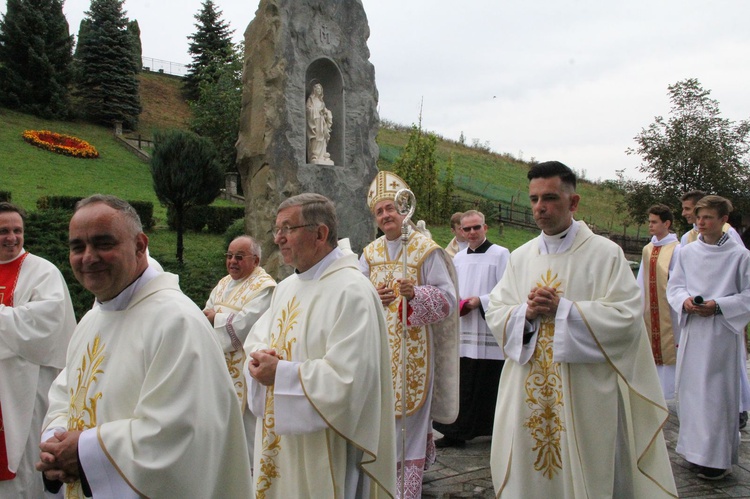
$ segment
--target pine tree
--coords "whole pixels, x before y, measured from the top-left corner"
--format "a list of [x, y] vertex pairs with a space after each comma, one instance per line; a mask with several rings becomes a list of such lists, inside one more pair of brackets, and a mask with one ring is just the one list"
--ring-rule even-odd
[[200, 80], [213, 79], [215, 76], [211, 69], [231, 61], [233, 50], [231, 36], [234, 31], [230, 29], [228, 23], [221, 19], [222, 13], [211, 0], [204, 0], [200, 12], [193, 17], [199, 22], [194, 25], [198, 30], [187, 38], [190, 40], [189, 49], [192, 59], [185, 81], [184, 87], [187, 98], [191, 100], [197, 100], [200, 95]]
[[140, 62], [136, 65], [134, 61], [135, 47], [133, 31], [128, 29], [129, 21], [125, 16], [123, 9], [124, 0], [92, 0], [90, 8], [81, 24], [78, 46], [76, 52], [76, 65], [77, 94], [82, 100], [82, 107], [87, 118], [94, 122], [110, 126], [116, 121], [122, 121], [124, 129], [135, 129], [141, 109], [137, 73]]
[[69, 27], [62, 10], [63, 0], [7, 0], [7, 12], [0, 21], [0, 101], [6, 106], [47, 118], [67, 118], [70, 111], [68, 88], [71, 78], [70, 64], [72, 59], [73, 38], [69, 33]]

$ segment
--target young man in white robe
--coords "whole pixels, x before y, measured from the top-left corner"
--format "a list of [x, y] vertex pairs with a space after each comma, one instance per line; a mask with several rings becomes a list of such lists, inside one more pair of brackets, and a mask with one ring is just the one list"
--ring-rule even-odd
[[[383, 235], [365, 247], [359, 261], [361, 272], [370, 279], [381, 300], [388, 326], [387, 336], [391, 354], [391, 374], [396, 401], [392, 408], [398, 435], [405, 426], [405, 445], [398, 438], [399, 454], [399, 480], [403, 480], [404, 498], [421, 498], [423, 472], [434, 462], [436, 455], [431, 422], [452, 423], [458, 414], [459, 383], [457, 285], [454, 266], [444, 250], [416, 230], [409, 228], [405, 277], [401, 233], [404, 217], [396, 208], [394, 201], [397, 191], [409, 188], [402, 179], [391, 172], [381, 170], [371, 184], [367, 202]], [[406, 374], [403, 374], [402, 335], [402, 306], [407, 306], [408, 338], [406, 348]], [[404, 408], [401, 402], [404, 394], [406, 403]]]
[[257, 417], [255, 461], [255, 497], [275, 498], [332, 497], [348, 498], [394, 496], [396, 485], [395, 460], [395, 432], [392, 412], [393, 401], [385, 323], [377, 294], [358, 269], [356, 256], [344, 246], [337, 245], [337, 224], [335, 208], [330, 200], [318, 194], [307, 193], [290, 198], [279, 205], [273, 234], [285, 263], [294, 267], [296, 272], [279, 283], [273, 295], [270, 308], [253, 327], [245, 343], [250, 408]]
[[[697, 241], [699, 234], [695, 209], [697, 202], [705, 196], [705, 192], [698, 190], [686, 192], [681, 198], [682, 217], [693, 227], [681, 236], [681, 247]], [[740, 415], [739, 413], [740, 428], [745, 428], [748, 419], [747, 412], [750, 409], [750, 380], [748, 380], [747, 371], [745, 364], [747, 363], [747, 353], [743, 349], [743, 354], [745, 361], [737, 374], [741, 384]], [[721, 230], [737, 242], [740, 246], [744, 246], [742, 239], [738, 232], [726, 221]]]
[[69, 229], [70, 263], [77, 280], [97, 297], [97, 305], [84, 316], [73, 335], [66, 356], [66, 365], [50, 389], [50, 405], [44, 425], [38, 470], [43, 472], [47, 491], [71, 498], [87, 496], [124, 499], [142, 497], [195, 497], [228, 498], [249, 497], [251, 492], [249, 459], [239, 405], [223, 356], [209, 324], [200, 309], [179, 290], [177, 275], [159, 272], [148, 264], [146, 253], [148, 242], [137, 213], [129, 204], [113, 196], [93, 195], [78, 202]]
[[246, 357], [243, 345], [251, 328], [270, 306], [271, 296], [276, 285], [274, 279], [259, 266], [261, 255], [260, 245], [250, 236], [242, 235], [231, 241], [225, 255], [228, 275], [222, 278], [210, 294], [203, 311], [212, 326], [217, 340], [223, 349], [228, 370], [234, 384], [242, 412], [250, 459], [252, 464], [253, 458], [256, 419], [250, 410], [245, 410], [247, 406], [247, 388], [243, 369], [246, 362]]
[[593, 234], [586, 225], [572, 219], [581, 197], [575, 192], [576, 178], [571, 169], [556, 160], [535, 165], [528, 171], [530, 200], [536, 224], [542, 229], [542, 234], [514, 251], [502, 279], [491, 294], [487, 321], [506, 357], [501, 377], [491, 452], [491, 470], [497, 497], [620, 497], [637, 498], [677, 497], [676, 489], [662, 431], [669, 415], [660, 386], [643, 320], [639, 288], [621, 249], [609, 240]]
[[434, 422], [433, 427], [444, 436], [435, 443], [437, 447], [463, 447], [466, 441], [481, 436], [492, 435], [498, 386], [504, 360], [503, 352], [486, 323], [485, 312], [489, 305], [489, 295], [504, 273], [510, 254], [506, 248], [490, 242], [486, 237], [488, 229], [483, 213], [471, 209], [461, 215], [459, 227], [468, 242], [468, 247], [457, 254], [453, 260], [458, 278], [461, 299], [459, 303], [460, 353], [460, 405], [459, 414], [455, 422], [447, 425]]
[[459, 252], [465, 249], [469, 245], [461, 230], [461, 217], [464, 213], [457, 212], [452, 215], [450, 220], [451, 230], [454, 236], [445, 249], [446, 253], [452, 258]]
[[676, 451], [698, 467], [698, 477], [715, 481], [724, 478], [738, 461], [739, 425], [736, 415], [740, 408], [741, 386], [736, 374], [744, 364], [744, 329], [750, 318], [750, 253], [722, 230], [732, 209], [730, 201], [718, 196], [705, 196], [696, 203], [695, 212], [700, 235], [697, 241], [681, 249], [676, 267], [668, 285], [668, 299], [680, 320], [681, 336], [677, 365], [677, 391], [680, 426]]
[[666, 400], [675, 399], [675, 373], [679, 332], [677, 316], [669, 305], [666, 295], [667, 282], [677, 260], [676, 256], [679, 251], [680, 245], [676, 235], [670, 231], [673, 220], [671, 210], [666, 205], [658, 204], [648, 208], [648, 224], [651, 241], [643, 249], [637, 279], [643, 297], [644, 307], [643, 315], [651, 342], [652, 351], [663, 392]]
[[10, 203], [2, 202], [0, 206], [0, 497], [17, 498], [37, 498], [43, 496], [43, 481], [34, 467], [38, 454], [39, 436], [47, 409], [49, 387], [65, 364], [65, 351], [76, 324], [74, 313], [67, 285], [56, 265], [24, 250], [25, 215], [21, 209]]

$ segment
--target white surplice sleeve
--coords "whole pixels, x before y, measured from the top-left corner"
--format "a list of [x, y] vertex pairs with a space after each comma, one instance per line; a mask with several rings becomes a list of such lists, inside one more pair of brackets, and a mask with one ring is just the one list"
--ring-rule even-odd
[[[217, 337], [225, 353], [236, 350], [238, 345], [242, 345], [247, 337], [250, 330], [257, 321], [265, 312], [269, 308], [274, 287], [270, 286], [261, 291], [238, 312], [217, 312], [214, 317], [214, 322], [213, 327]], [[213, 308], [208, 306], [208, 302], [206, 308]]]

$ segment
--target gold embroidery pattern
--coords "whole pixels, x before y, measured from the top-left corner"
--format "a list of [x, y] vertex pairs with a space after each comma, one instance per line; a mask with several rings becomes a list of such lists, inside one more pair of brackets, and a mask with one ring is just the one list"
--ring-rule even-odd
[[[260, 468], [256, 484], [256, 499], [262, 499], [266, 498], [266, 492], [272, 485], [274, 479], [281, 478], [275, 459], [281, 448], [281, 437], [274, 432], [275, 423], [273, 386], [269, 386], [266, 391], [265, 412], [263, 421]], [[294, 297], [288, 304], [278, 320], [278, 335], [272, 335], [270, 347], [276, 350], [279, 359], [291, 360], [292, 345], [296, 342], [296, 338], [287, 339], [293, 328], [297, 323], [297, 319], [300, 313], [298, 300]]]
[[[88, 393], [93, 383], [97, 381], [97, 376], [104, 373], [102, 366], [105, 359], [104, 345], [98, 334], [91, 344], [87, 346], [86, 353], [81, 362], [81, 367], [77, 369], [77, 385], [75, 390], [70, 389], [70, 402], [68, 426], [68, 430], [75, 431], [81, 431], [96, 427], [96, 409], [98, 400], [102, 398], [102, 392], [96, 392], [89, 398]], [[80, 498], [84, 497], [79, 481], [66, 485], [66, 498]]]
[[[370, 279], [376, 287], [383, 285], [391, 287], [396, 298], [386, 309], [386, 314], [388, 329], [388, 338], [391, 355], [392, 378], [395, 397], [395, 413], [398, 418], [402, 411], [402, 383], [403, 379], [401, 349], [403, 333], [399, 307], [401, 301], [397, 280], [403, 273], [401, 251], [394, 260], [389, 260], [384, 237], [365, 248], [365, 257], [370, 267]], [[427, 393], [429, 365], [428, 332], [426, 327], [410, 327], [408, 331], [406, 377], [406, 407], [407, 415], [411, 415], [422, 406]], [[419, 283], [418, 267], [431, 248], [436, 244], [428, 238], [417, 236], [412, 232], [408, 245], [407, 277]]]
[[[542, 316], [534, 354], [531, 363], [531, 370], [526, 380], [525, 387], [527, 396], [526, 402], [532, 413], [524, 424], [535, 442], [532, 450], [538, 454], [534, 464], [535, 471], [541, 471], [544, 477], [551, 479], [562, 469], [561, 450], [561, 442], [562, 434], [565, 430], [562, 420], [563, 401], [562, 382], [559, 363], [553, 362], [554, 316]], [[536, 285], [554, 287], [560, 295], [560, 283], [558, 275], [549, 270]]]
[[225, 353], [225, 361], [237, 395], [240, 401], [242, 409], [244, 411], [247, 398], [247, 388], [242, 369], [245, 363], [246, 357], [244, 350], [235, 350], [231, 352]]

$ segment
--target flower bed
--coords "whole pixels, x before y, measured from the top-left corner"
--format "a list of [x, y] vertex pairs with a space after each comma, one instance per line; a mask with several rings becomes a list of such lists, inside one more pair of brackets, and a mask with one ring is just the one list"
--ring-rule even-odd
[[23, 139], [27, 142], [35, 146], [60, 154], [81, 158], [97, 158], [99, 155], [98, 151], [89, 143], [76, 137], [60, 134], [44, 130], [26, 130], [23, 134]]

